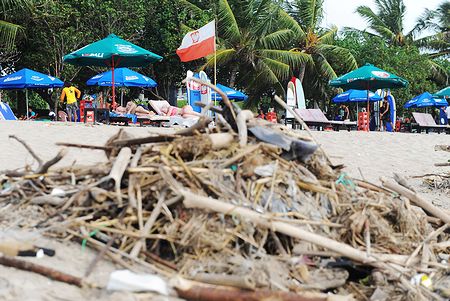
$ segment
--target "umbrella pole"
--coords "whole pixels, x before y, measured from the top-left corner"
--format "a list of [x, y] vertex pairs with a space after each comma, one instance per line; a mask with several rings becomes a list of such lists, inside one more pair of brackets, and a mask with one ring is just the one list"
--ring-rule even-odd
[[367, 131], [369, 131], [370, 125], [370, 113], [369, 98], [369, 83], [367, 86], [367, 118], [368, 118], [367, 120], [368, 124]]
[[114, 69], [114, 55], [112, 55], [112, 108], [114, 109], [116, 108], [115, 95], [115, 86]]
[[123, 108], [123, 87], [121, 90], [121, 105]]
[[28, 116], [29, 112], [27, 111], [29, 111], [28, 100], [28, 89], [25, 89], [26, 99], [26, 113], [27, 119], [30, 117], [32, 116]]

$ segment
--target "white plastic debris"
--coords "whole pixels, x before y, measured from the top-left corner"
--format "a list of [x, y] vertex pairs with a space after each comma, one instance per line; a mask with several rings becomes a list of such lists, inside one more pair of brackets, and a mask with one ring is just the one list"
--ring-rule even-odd
[[267, 177], [272, 176], [275, 171], [276, 167], [276, 165], [277, 164], [273, 163], [271, 164], [270, 164], [259, 166], [254, 169], [254, 173], [259, 176], [262, 177]]
[[65, 197], [66, 195], [65, 191], [59, 188], [54, 188], [51, 192], [51, 196], [60, 197]]
[[107, 286], [107, 290], [116, 291], [121, 291], [140, 292], [149, 291], [158, 293], [162, 295], [167, 295], [169, 294], [167, 285], [165, 281], [161, 278], [159, 276], [147, 274], [137, 274], [132, 272], [128, 270], [119, 270], [111, 273]]

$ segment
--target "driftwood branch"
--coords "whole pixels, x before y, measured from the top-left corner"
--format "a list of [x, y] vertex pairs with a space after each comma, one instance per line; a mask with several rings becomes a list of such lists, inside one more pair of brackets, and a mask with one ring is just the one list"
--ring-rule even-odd
[[330, 294], [312, 293], [305, 292], [301, 293], [294, 293], [281, 291], [259, 290], [254, 291], [237, 289], [224, 286], [209, 285], [199, 282], [186, 280], [178, 277], [172, 281], [172, 283], [179, 297], [187, 300], [198, 301], [252, 301], [267, 300], [290, 301], [352, 301], [356, 300], [350, 295], [346, 296], [339, 296]]
[[50, 167], [54, 165], [60, 161], [67, 153], [67, 149], [61, 149], [55, 157], [48, 161], [44, 163], [39, 166], [35, 173], [40, 174], [46, 173]]
[[422, 208], [434, 216], [439, 218], [445, 223], [450, 223], [450, 215], [443, 210], [435, 206], [430, 202], [424, 199], [414, 192], [394, 182], [382, 177], [381, 179], [383, 186], [406, 197], [418, 206]]
[[82, 287], [84, 283], [82, 279], [62, 272], [27, 261], [17, 259], [13, 257], [2, 255], [0, 255], [0, 264], [10, 267], [16, 268], [22, 270], [33, 272], [44, 276], [57, 281], [63, 282], [77, 286]]
[[41, 166], [43, 162], [41, 158], [37, 155], [31, 147], [23, 140], [14, 135], [9, 135], [9, 138], [14, 139], [24, 146], [25, 148], [38, 163], [40, 167]]

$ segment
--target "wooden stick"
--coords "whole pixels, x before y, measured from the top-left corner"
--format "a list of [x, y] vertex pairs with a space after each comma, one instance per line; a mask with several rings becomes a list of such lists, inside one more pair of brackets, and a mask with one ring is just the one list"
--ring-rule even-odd
[[409, 199], [418, 206], [422, 208], [434, 216], [440, 218], [445, 224], [450, 224], [450, 215], [443, 210], [435, 206], [430, 202], [424, 199], [417, 194], [406, 188], [398, 184], [391, 181], [384, 177], [381, 178], [383, 186], [404, 196]]
[[110, 172], [108, 177], [114, 180], [115, 186], [115, 190], [117, 197], [119, 207], [122, 207], [123, 205], [122, 201], [122, 197], [120, 189], [121, 182], [124, 172], [125, 172], [130, 161], [131, 155], [131, 149], [127, 147], [123, 147], [117, 156], [113, 166]]
[[113, 147], [103, 146], [89, 145], [85, 144], [69, 143], [61, 142], [57, 142], [56, 145], [61, 146], [77, 148], [83, 148], [97, 150], [111, 150], [112, 148]]
[[114, 141], [113, 144], [115, 146], [128, 146], [139, 145], [148, 143], [163, 142], [169, 142], [176, 138], [176, 136], [172, 135], [152, 135], [152, 136], [140, 138], [123, 139]]
[[187, 300], [198, 301], [254, 301], [267, 300], [290, 301], [354, 301], [355, 299], [351, 296], [338, 296], [330, 294], [312, 293], [305, 292], [300, 294], [280, 291], [271, 291], [266, 289], [253, 291], [237, 289], [224, 286], [220, 286], [202, 283], [188, 280], [178, 277], [171, 281], [179, 297]]
[[443, 167], [450, 166], [450, 162], [446, 162], [444, 163], [435, 163], [434, 165], [437, 167]]
[[44, 276], [54, 280], [70, 284], [81, 287], [86, 284], [81, 278], [77, 277], [46, 267], [27, 261], [22, 260], [12, 257], [0, 254], [0, 264], [10, 267], [16, 268], [22, 270], [33, 272]]

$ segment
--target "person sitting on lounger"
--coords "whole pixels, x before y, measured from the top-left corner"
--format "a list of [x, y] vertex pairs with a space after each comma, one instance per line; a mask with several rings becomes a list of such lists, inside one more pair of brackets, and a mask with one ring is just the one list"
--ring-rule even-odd
[[162, 113], [166, 116], [181, 116], [185, 118], [192, 117], [200, 117], [203, 116], [199, 113], [194, 111], [192, 107], [190, 105], [186, 105], [181, 108], [176, 107], [172, 106], [165, 105], [160, 108], [160, 109]]

